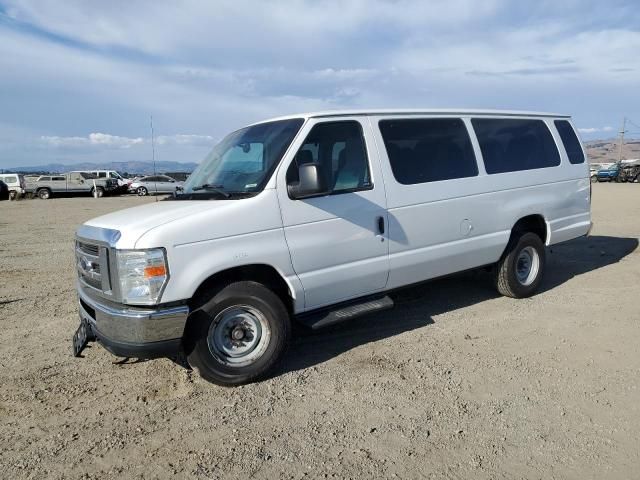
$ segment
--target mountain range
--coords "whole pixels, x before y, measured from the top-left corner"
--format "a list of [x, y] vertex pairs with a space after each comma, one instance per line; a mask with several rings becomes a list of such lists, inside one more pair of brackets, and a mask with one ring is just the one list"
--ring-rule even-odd
[[87, 162], [68, 165], [64, 164], [53, 163], [41, 165], [1, 169], [6, 173], [16, 172], [27, 173], [62, 173], [70, 171], [113, 170], [120, 172], [126, 172], [130, 174], [146, 174], [171, 172], [183, 172], [190, 173], [197, 167], [197, 163], [190, 162], [186, 163], [171, 161], [159, 161], [155, 163], [155, 169], [153, 162], [137, 161], [132, 161], [128, 162], [123, 162], [97, 163]]

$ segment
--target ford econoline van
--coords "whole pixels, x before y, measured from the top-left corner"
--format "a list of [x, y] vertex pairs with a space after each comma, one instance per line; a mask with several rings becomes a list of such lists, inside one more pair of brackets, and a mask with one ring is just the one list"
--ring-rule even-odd
[[119, 211], [88, 221], [77, 230], [76, 247], [80, 324], [73, 341], [76, 356], [89, 341], [96, 340], [116, 356], [147, 358], [183, 354], [206, 380], [225, 385], [249, 382], [267, 375], [284, 352], [294, 320], [318, 328], [394, 306], [388, 291], [459, 271], [489, 266], [495, 271], [495, 285], [500, 293], [518, 299], [535, 293], [545, 270], [545, 247], [588, 234], [591, 226], [589, 169], [585, 153], [568, 115], [504, 111], [410, 110], [377, 110], [300, 114], [257, 123], [228, 134], [211, 152], [170, 200]]

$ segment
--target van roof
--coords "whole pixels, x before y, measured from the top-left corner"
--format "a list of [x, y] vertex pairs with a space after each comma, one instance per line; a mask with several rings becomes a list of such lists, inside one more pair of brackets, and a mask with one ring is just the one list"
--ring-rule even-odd
[[445, 115], [466, 116], [471, 115], [498, 116], [502, 117], [507, 116], [566, 118], [570, 118], [570, 115], [553, 113], [528, 111], [508, 110], [456, 109], [347, 109], [343, 110], [334, 110], [302, 113], [277, 117], [255, 123], [262, 123], [270, 121], [300, 118], [306, 119], [312, 118], [350, 116], [369, 115], [367, 116], [380, 115]]

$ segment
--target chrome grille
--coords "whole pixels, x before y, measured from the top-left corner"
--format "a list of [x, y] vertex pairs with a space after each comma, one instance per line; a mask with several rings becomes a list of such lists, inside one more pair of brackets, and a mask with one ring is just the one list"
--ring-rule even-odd
[[100, 247], [97, 245], [93, 245], [78, 241], [77, 244], [77, 249], [83, 253], [85, 253], [89, 255], [98, 256], [99, 256], [99, 251]]
[[108, 265], [108, 249], [105, 247], [78, 241], [76, 243], [76, 265], [80, 281], [86, 285], [103, 293], [107, 293], [111, 290]]

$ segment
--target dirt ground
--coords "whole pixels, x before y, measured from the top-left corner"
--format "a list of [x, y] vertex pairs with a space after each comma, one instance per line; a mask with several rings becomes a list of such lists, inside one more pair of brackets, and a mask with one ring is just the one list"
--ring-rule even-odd
[[268, 381], [237, 388], [221, 388], [202, 381], [197, 375], [168, 360], [120, 362], [97, 345], [87, 350], [82, 360], [71, 357], [71, 336], [78, 323], [73, 269], [73, 233], [78, 224], [94, 216], [152, 200], [135, 197], [95, 199], [77, 198], [0, 202], [0, 477], [7, 478], [352, 478], [638, 478], [640, 474], [640, 283], [640, 184], [595, 184], [592, 236], [554, 247], [548, 256], [547, 273], [540, 293], [527, 301], [498, 297], [486, 273], [468, 273], [395, 293], [397, 308], [315, 333], [299, 329], [280, 370]]

